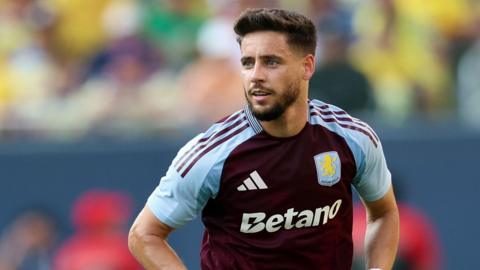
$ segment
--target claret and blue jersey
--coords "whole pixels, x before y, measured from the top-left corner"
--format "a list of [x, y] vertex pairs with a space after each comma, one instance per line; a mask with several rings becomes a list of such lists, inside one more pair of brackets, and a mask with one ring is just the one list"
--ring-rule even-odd
[[273, 137], [266, 133], [247, 107], [215, 124], [204, 133], [198, 135], [181, 149], [158, 186], [148, 199], [147, 205], [159, 220], [174, 228], [180, 227], [201, 212], [205, 228], [201, 254], [202, 269], [350, 269], [352, 257], [352, 184], [364, 200], [373, 201], [382, 198], [390, 186], [390, 178], [379, 139], [369, 126], [334, 106], [315, 100], [309, 100], [309, 121], [298, 135], [286, 138]]

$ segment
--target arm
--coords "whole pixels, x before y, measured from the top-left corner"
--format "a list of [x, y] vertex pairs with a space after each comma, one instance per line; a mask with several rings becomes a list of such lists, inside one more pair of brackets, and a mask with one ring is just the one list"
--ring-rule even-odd
[[385, 270], [392, 268], [397, 250], [399, 238], [399, 215], [392, 187], [390, 186], [388, 192], [379, 200], [369, 202], [367, 201], [363, 201], [367, 211], [367, 226], [365, 240], [366, 259], [367, 263], [367, 269], [378, 268]]
[[131, 252], [138, 261], [148, 270], [154, 270], [166, 269], [170, 270], [187, 269], [181, 260], [167, 242], [167, 237], [174, 229], [161, 222], [157, 219], [148, 207], [145, 207], [140, 213], [134, 222], [130, 230], [128, 238], [128, 245]]

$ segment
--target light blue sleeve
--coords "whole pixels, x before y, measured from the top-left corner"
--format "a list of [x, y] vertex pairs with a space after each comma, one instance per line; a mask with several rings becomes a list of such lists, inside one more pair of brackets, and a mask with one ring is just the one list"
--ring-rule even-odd
[[215, 162], [212, 158], [207, 156], [200, 161], [198, 166], [194, 166], [190, 172], [182, 178], [180, 174], [176, 169], [174, 165], [180, 159], [198, 142], [202, 135], [202, 133], [189, 142], [180, 150], [170, 166], [165, 176], [162, 177], [159, 184], [154, 190], [147, 200], [147, 205], [157, 218], [164, 223], [173, 228], [178, 228], [196, 217], [206, 204], [210, 198], [215, 196], [218, 190], [219, 180], [219, 173], [218, 166], [214, 166]]
[[370, 140], [363, 138], [363, 140], [358, 141], [357, 150], [353, 150], [357, 164], [357, 175], [353, 183], [355, 188], [363, 199], [367, 201], [374, 201], [383, 197], [388, 190], [391, 184], [391, 174], [387, 167], [386, 161], [383, 152], [383, 148], [379, 141], [376, 147]]
[[[219, 189], [224, 162], [231, 151], [237, 146], [255, 134], [254, 130], [245, 125], [237, 124], [231, 124], [231, 129], [220, 124], [208, 130], [205, 134], [200, 134], [185, 145], [178, 153], [168, 170], [165, 176], [161, 178], [160, 182], [147, 200], [147, 205], [149, 208], [159, 220], [173, 228], [177, 228], [185, 224], [196, 217], [202, 210], [210, 199], [216, 197]], [[211, 141], [204, 141], [200, 142], [201, 138], [212, 137]], [[190, 164], [185, 166], [182, 164]]]
[[357, 172], [352, 182], [353, 185], [363, 199], [367, 201], [374, 201], [383, 197], [388, 190], [391, 184], [391, 175], [387, 167], [381, 143], [371, 127], [362, 121], [351, 116], [345, 113], [337, 114], [343, 110], [335, 106], [321, 102], [317, 100], [310, 101], [314, 106], [327, 107], [327, 112], [334, 116], [325, 118], [329, 120], [335, 119], [335, 121], [326, 121], [321, 117], [314, 117], [312, 121], [315, 124], [319, 124], [333, 132], [343, 137], [347, 143], [354, 156]]

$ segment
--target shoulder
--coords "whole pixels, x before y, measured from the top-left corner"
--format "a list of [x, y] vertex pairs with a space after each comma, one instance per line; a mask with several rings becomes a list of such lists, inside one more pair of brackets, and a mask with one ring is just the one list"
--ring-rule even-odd
[[320, 125], [329, 130], [336, 133], [344, 138], [348, 145], [354, 157], [357, 168], [357, 173], [353, 180], [353, 184], [363, 199], [367, 201], [374, 201], [384, 196], [388, 190], [391, 182], [391, 175], [387, 167], [383, 152], [381, 143], [378, 137], [370, 126], [364, 122], [351, 116], [341, 109], [333, 105], [321, 102], [313, 99], [310, 103], [310, 120], [313, 125]]
[[175, 170], [184, 178], [193, 169], [208, 170], [220, 161], [226, 158], [234, 148], [256, 134], [257, 133], [249, 120], [245, 110], [240, 110], [222, 119], [214, 124], [204, 132], [199, 134], [185, 145], [179, 152], [172, 164]]
[[370, 147], [376, 148], [380, 145], [380, 141], [377, 135], [371, 127], [365, 122], [350, 115], [339, 107], [314, 99], [309, 102], [310, 123], [313, 125], [319, 125], [343, 137], [349, 143], [354, 143], [360, 146], [364, 149]]

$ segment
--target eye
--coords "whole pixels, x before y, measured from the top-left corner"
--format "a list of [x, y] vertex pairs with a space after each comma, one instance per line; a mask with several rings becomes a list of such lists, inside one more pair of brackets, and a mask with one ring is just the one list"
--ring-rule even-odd
[[241, 62], [241, 64], [244, 69], [248, 69], [253, 68], [254, 64], [254, 63], [253, 59], [242, 59]]
[[270, 58], [265, 61], [266, 65], [270, 67], [274, 67], [278, 65], [279, 63], [279, 61], [278, 60], [273, 58]]

